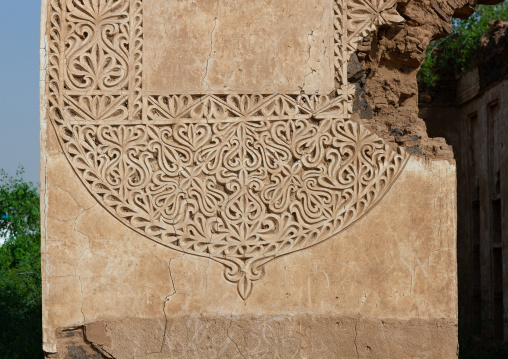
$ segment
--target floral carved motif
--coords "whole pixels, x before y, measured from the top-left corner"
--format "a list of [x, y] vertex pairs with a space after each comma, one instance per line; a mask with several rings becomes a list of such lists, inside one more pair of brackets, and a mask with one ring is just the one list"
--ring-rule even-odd
[[334, 94], [144, 94], [142, 86], [143, 40], [143, 1], [136, 0], [50, 0], [48, 40], [49, 45], [47, 90], [51, 119], [63, 149], [73, 169], [93, 196], [115, 217], [137, 232], [171, 249], [211, 259], [225, 265], [225, 279], [237, 285], [240, 296], [245, 299], [251, 294], [253, 283], [263, 277], [265, 264], [276, 258], [317, 244], [337, 234], [367, 213], [386, 193], [404, 168], [408, 156], [403, 150], [392, 151], [381, 139], [349, 119], [355, 89], [347, 83], [347, 61], [361, 39], [381, 25], [401, 21], [394, 9], [395, 0], [334, 0], [335, 64], [337, 88]]

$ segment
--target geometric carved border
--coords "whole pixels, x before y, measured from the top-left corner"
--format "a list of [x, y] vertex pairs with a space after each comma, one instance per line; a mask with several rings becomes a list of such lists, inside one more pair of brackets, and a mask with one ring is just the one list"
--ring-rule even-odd
[[239, 295], [245, 299], [251, 294], [253, 283], [264, 276], [265, 264], [281, 256], [310, 247], [339, 233], [370, 211], [388, 191], [403, 169], [409, 157], [403, 150], [392, 151], [380, 138], [349, 119], [355, 89], [347, 81], [347, 62], [361, 40], [382, 25], [400, 22], [402, 18], [395, 11], [396, 0], [334, 0], [335, 69], [337, 89], [331, 94], [219, 94], [146, 95], [142, 87], [143, 39], [143, 0], [50, 0], [48, 16], [48, 68], [46, 80], [50, 119], [72, 168], [92, 195], [116, 218], [135, 231], [171, 249], [215, 260], [225, 266], [225, 279], [237, 285]]

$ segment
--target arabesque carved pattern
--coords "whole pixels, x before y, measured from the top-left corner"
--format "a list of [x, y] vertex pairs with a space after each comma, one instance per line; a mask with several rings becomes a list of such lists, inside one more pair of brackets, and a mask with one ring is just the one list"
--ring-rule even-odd
[[70, 132], [61, 134], [73, 165], [87, 186], [111, 212], [129, 226], [171, 248], [192, 254], [213, 258], [227, 266], [226, 277], [231, 281], [238, 282], [240, 295], [245, 298], [250, 294], [252, 283], [263, 275], [263, 264], [277, 257], [315, 244], [341, 231], [369, 210], [383, 195], [400, 172], [406, 159], [404, 154], [390, 151], [382, 140], [352, 121], [327, 119], [314, 123], [301, 119], [273, 121], [242, 121], [196, 124], [183, 123], [163, 126], [141, 125], [131, 126], [91, 125], [73, 125]]
[[143, 17], [142, 0], [50, 0], [48, 43], [49, 48], [47, 88], [50, 116], [64, 151], [74, 170], [91, 193], [112, 215], [137, 232], [171, 249], [211, 259], [224, 265], [226, 280], [237, 284], [239, 294], [246, 300], [252, 291], [253, 283], [264, 275], [264, 264], [278, 257], [315, 245], [342, 231], [364, 215], [384, 196], [404, 168], [408, 155], [402, 150], [394, 151], [360, 125], [348, 120], [355, 88], [347, 83], [347, 61], [361, 39], [381, 25], [402, 21], [394, 9], [395, 0], [334, 0], [337, 87], [336, 93], [327, 95], [249, 94], [203, 94], [143, 95], [142, 83]]
[[345, 92], [338, 90], [338, 96], [333, 99], [329, 96], [319, 95], [290, 95], [284, 94], [262, 95], [235, 94], [227, 95], [184, 95], [152, 96], [148, 98], [147, 112], [149, 121], [179, 122], [183, 119], [198, 120], [202, 119], [219, 121], [237, 117], [253, 117], [286, 118], [307, 117], [311, 116], [324, 118], [329, 117], [348, 117], [354, 93], [354, 87], [345, 86]]
[[66, 20], [65, 57], [66, 61], [65, 72], [65, 88], [72, 91], [87, 91], [100, 90], [107, 92], [127, 89], [129, 78], [128, 74], [130, 34], [129, 23], [129, 2], [122, 0], [77, 0], [75, 1], [66, 1], [67, 7], [65, 14]]

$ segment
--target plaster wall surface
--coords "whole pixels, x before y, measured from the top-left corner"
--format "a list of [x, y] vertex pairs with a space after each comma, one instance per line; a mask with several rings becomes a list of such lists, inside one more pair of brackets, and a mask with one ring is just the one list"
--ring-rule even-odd
[[169, 250], [129, 230], [110, 215], [88, 194], [74, 174], [67, 171], [68, 163], [54, 142], [55, 148], [48, 157], [47, 176], [54, 179], [46, 188], [48, 207], [47, 239], [44, 247], [46, 295], [45, 300], [45, 347], [47, 351], [60, 353], [65, 358], [70, 346], [65, 347], [65, 330], [78, 327], [93, 328], [93, 335], [86, 339], [117, 358], [167, 358], [190, 358], [253, 357], [356, 357], [357, 349], [360, 357], [422, 357], [448, 358], [456, 356], [457, 328], [455, 234], [455, 167], [446, 161], [425, 162], [413, 159], [390, 192], [370, 214], [340, 235], [310, 249], [284, 257], [269, 264], [266, 269], [269, 273], [245, 302], [235, 293], [234, 286], [224, 281], [219, 264]]
[[[43, 3], [42, 78], [44, 82], [41, 101], [44, 349], [48, 358], [277, 358], [357, 358], [448, 358], [457, 356], [456, 208], [455, 162], [419, 157], [387, 141], [359, 119], [352, 120], [355, 85], [350, 82], [350, 61], [360, 44], [380, 27], [403, 26], [395, 1], [326, 1], [289, 6], [285, 0], [258, 9], [259, 3], [211, 1], [207, 3], [153, 0], [52, 0]], [[253, 49], [242, 47], [247, 38], [256, 44]], [[234, 72], [245, 67], [252, 72], [240, 76]], [[289, 41], [288, 49], [278, 46]]]
[[165, 2], [150, 0], [144, 2], [146, 17], [171, 19], [171, 21], [147, 21], [145, 28], [145, 52], [152, 55], [146, 58], [146, 69], [147, 91], [166, 91], [172, 93], [202, 92], [285, 93], [298, 93], [302, 90], [308, 93], [318, 92], [328, 94], [334, 89], [333, 30], [332, 0], [324, 0], [309, 2], [289, 2], [282, 0], [269, 2], [235, 1], [216, 0], [203, 3], [174, 0]]

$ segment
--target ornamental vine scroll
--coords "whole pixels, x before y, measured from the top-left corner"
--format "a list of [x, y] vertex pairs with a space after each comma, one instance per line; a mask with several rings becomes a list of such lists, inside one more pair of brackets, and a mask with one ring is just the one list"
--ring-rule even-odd
[[48, 18], [48, 77], [46, 81], [51, 121], [70, 164], [90, 193], [116, 218], [135, 231], [171, 249], [211, 259], [225, 266], [225, 279], [237, 285], [239, 295], [245, 300], [251, 294], [253, 283], [263, 277], [266, 264], [276, 258], [317, 244], [339, 233], [367, 213], [386, 193], [404, 168], [409, 156], [401, 149], [393, 151], [377, 136], [350, 120], [354, 87], [347, 82], [347, 62], [359, 42], [379, 26], [403, 21], [395, 10], [396, 0], [331, 0], [333, 29], [335, 90], [330, 94], [242, 93], [184, 93], [154, 94], [143, 87], [143, 48], [143, 0], [50, 0]]

